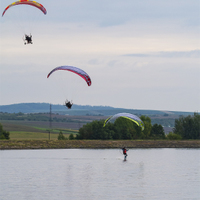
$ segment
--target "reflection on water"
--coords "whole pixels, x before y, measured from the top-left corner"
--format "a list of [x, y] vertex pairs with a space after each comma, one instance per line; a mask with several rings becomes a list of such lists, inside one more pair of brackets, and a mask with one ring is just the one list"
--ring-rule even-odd
[[106, 200], [131, 199], [181, 199], [199, 199], [200, 195], [200, 149], [130, 149], [128, 152], [127, 162], [123, 162], [123, 156], [119, 150], [115, 149], [94, 150], [76, 149], [66, 149], [64, 150], [6, 150], [0, 151], [0, 199], [12, 200], [53, 199], [87, 200], [102, 199]]

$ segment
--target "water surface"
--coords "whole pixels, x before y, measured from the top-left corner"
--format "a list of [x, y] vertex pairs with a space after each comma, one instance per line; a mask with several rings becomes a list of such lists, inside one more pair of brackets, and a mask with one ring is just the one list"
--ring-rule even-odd
[[62, 200], [66, 199], [75, 200], [127, 200], [134, 199], [157, 200], [166, 199], [181, 200], [185, 199], [192, 200], [200, 199], [200, 149], [129, 149], [128, 154], [127, 161], [123, 161], [123, 156], [120, 150], [114, 149], [95, 150], [81, 149], [66, 149], [62, 150], [0, 150], [0, 200], [14, 200], [18, 199], [23, 200], [32, 200], [39, 199], [46, 200], [57, 199]]

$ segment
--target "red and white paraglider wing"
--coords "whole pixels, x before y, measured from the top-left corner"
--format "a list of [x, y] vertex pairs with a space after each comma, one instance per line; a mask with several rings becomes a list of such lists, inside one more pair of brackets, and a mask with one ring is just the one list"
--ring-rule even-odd
[[71, 66], [60, 66], [55, 68], [47, 75], [47, 77], [48, 79], [50, 75], [56, 71], [60, 70], [64, 70], [72, 72], [78, 75], [83, 78], [86, 82], [89, 87], [91, 84], [91, 79], [90, 77], [86, 72], [79, 68]]

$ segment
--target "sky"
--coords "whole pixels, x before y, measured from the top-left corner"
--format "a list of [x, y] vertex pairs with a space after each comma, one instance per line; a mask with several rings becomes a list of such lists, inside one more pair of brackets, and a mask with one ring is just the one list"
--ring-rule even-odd
[[[11, 7], [0, 20], [0, 105], [6, 105], [18, 103], [41, 102], [56, 104], [63, 104], [66, 98], [79, 105], [104, 106], [110, 106], [118, 108], [199, 112], [200, 108], [200, 0], [170, 0], [166, 1], [154, 0], [128, 0], [124, 1], [120, 0], [58, 0], [38, 0], [47, 10], [46, 16], [37, 8], [25, 5]], [[63, 65], [75, 66], [82, 69], [91, 76], [92, 84], [89, 88], [84, 80], [71, 72], [56, 72], [47, 79], [47, 74], [54, 68]], [[25, 45], [22, 39], [25, 33], [33, 35], [33, 44]], [[7, 6], [12, 3], [12, 0], [2, 0], [0, 4], [0, 9], [2, 13]]]

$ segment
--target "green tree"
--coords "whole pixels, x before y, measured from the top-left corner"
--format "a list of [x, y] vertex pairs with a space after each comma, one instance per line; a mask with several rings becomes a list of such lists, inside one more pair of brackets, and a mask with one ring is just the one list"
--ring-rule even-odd
[[69, 140], [74, 140], [75, 138], [73, 134], [71, 133], [69, 136]]
[[92, 129], [92, 123], [88, 123], [84, 125], [83, 126], [83, 127], [79, 129], [79, 133], [78, 133], [76, 138], [79, 139], [91, 139], [92, 137], [92, 132], [93, 134]]
[[194, 113], [193, 124], [193, 137], [196, 139], [200, 139], [200, 115], [198, 113]]
[[126, 119], [122, 117], [120, 117], [116, 119], [114, 123], [115, 131], [115, 137], [113, 138], [118, 139], [126, 140], [129, 139], [139, 139], [141, 134], [141, 128], [136, 124], [130, 120]]
[[91, 139], [99, 139], [106, 140], [107, 138], [106, 139], [106, 134], [105, 130], [103, 126], [104, 122], [104, 120], [98, 120], [100, 121], [95, 120], [92, 124], [92, 133], [91, 137], [92, 135]]
[[155, 124], [152, 126], [151, 133], [151, 137], [155, 139], [165, 139], [165, 135], [164, 130], [162, 126], [162, 125]]
[[0, 124], [0, 139], [5, 139], [9, 140], [10, 138], [10, 133], [4, 130], [2, 124]]
[[150, 138], [152, 126], [150, 117], [142, 115], [140, 118], [144, 123], [144, 128], [142, 136], [142, 139], [149, 139]]
[[200, 139], [200, 115], [198, 113], [194, 113], [194, 116], [190, 116], [184, 117], [182, 116], [175, 120], [175, 124], [174, 133], [179, 135], [183, 138], [181, 139]]
[[88, 123], [81, 128], [79, 129], [79, 133], [77, 135], [76, 139], [89, 139], [93, 140], [98, 139], [106, 140], [107, 139], [112, 138], [111, 132], [109, 131], [105, 131], [108, 130], [103, 127], [104, 121], [105, 120], [100, 120], [98, 121], [96, 120], [90, 123]]
[[117, 139], [118, 137], [115, 131], [115, 128], [113, 123], [108, 123], [104, 128], [103, 126], [104, 130], [103, 128], [104, 132], [105, 135], [103, 136], [109, 140], [110, 139]]
[[58, 140], [65, 140], [66, 139], [61, 130], [58, 136]]

